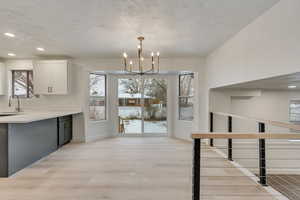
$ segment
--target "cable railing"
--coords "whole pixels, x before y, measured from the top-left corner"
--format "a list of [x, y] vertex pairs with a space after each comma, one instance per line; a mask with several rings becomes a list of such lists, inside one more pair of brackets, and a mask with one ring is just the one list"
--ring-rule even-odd
[[[300, 139], [300, 134], [296, 133], [229, 133], [226, 132], [222, 133], [192, 133], [192, 139], [194, 140], [193, 157], [193, 200], [200, 200], [200, 193], [203, 199], [209, 199], [208, 196], [221, 197], [230, 195], [242, 197], [245, 196], [253, 196], [257, 195], [265, 199], [269, 199], [272, 195], [259, 189], [259, 193], [253, 194], [253, 184], [239, 185], [247, 180], [239, 181], [237, 179], [245, 177], [255, 179], [256, 175], [246, 170], [244, 166], [239, 165], [238, 163], [228, 162], [229, 157], [225, 158], [226, 155], [222, 156], [222, 153], [217, 154], [217, 153], [212, 154], [210, 151], [218, 152], [217, 149], [201, 143], [201, 139], [241, 139], [245, 140], [250, 139], [255, 139], [259, 140], [259, 171], [258, 176], [259, 184], [263, 186], [267, 186], [267, 175], [265, 147], [265, 140], [272, 139]], [[211, 185], [216, 189], [223, 190], [223, 193], [215, 194], [217, 193], [210, 194], [205, 191], [207, 184], [204, 184], [200, 187], [201, 178], [205, 180], [210, 179], [208, 178], [215, 180], [215, 183]], [[223, 178], [228, 178], [226, 182], [232, 181], [232, 183], [237, 182], [236, 185], [218, 185], [218, 182], [222, 182]], [[200, 192], [202, 187], [204, 191], [202, 195]], [[219, 171], [215, 169], [224, 169]], [[242, 190], [242, 193], [237, 191]], [[204, 156], [201, 154], [206, 153]]]
[[[300, 125], [277, 121], [257, 118], [247, 116], [243, 116], [235, 114], [230, 113], [218, 112], [210, 112], [210, 132], [214, 132], [214, 116], [217, 115], [223, 116], [227, 117], [228, 128], [228, 132], [232, 132], [232, 118], [242, 119], [245, 120], [252, 121], [258, 123], [259, 132], [260, 131], [264, 131], [265, 129], [265, 125], [275, 126], [278, 127], [291, 129], [296, 131], [300, 131]], [[214, 144], [213, 139], [210, 139], [210, 146], [213, 146]]]
[[[276, 142], [284, 140], [295, 141], [300, 140], [300, 134], [287, 131], [283, 131], [279, 133], [270, 132], [266, 133], [266, 124], [272, 126], [287, 128], [291, 130], [300, 130], [300, 126], [288, 123], [269, 120], [259, 119], [232, 114], [217, 112], [214, 113], [210, 112], [210, 133], [192, 133], [192, 139], [194, 140], [193, 161], [193, 200], [212, 199], [222, 199], [226, 197], [226, 199], [261, 199], [265, 200], [270, 199], [300, 199], [300, 194], [298, 194], [300, 187], [300, 180], [296, 180], [299, 188], [291, 187], [287, 187], [288, 184], [281, 175], [286, 173], [285, 169], [300, 175], [300, 146]], [[233, 132], [233, 126], [234, 118], [256, 122], [258, 132]], [[226, 116], [227, 122], [227, 130], [222, 132], [214, 132], [214, 115]], [[277, 171], [277, 175], [267, 174], [267, 170], [273, 172]], [[219, 145], [218, 140], [226, 140], [225, 144]], [[254, 141], [259, 146], [254, 146], [249, 141]], [[209, 139], [209, 145], [201, 141]], [[272, 187], [267, 188], [269, 182]], [[286, 175], [289, 178], [294, 177]], [[295, 183], [294, 179], [291, 183]]]

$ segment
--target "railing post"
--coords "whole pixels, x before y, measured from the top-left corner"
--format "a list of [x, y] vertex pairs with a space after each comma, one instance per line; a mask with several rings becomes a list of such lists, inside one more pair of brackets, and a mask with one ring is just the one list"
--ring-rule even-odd
[[[228, 139], [228, 159], [229, 161], [233, 161], [232, 156], [232, 139]], [[231, 133], [232, 131], [232, 116], [228, 116], [228, 132]]]
[[[259, 139], [259, 175], [260, 181], [259, 181], [261, 185], [266, 186], [267, 186], [267, 182], [266, 167], [266, 154], [265, 149], [266, 151], [265, 144], [265, 139]], [[263, 123], [259, 122], [259, 131], [260, 133], [264, 133], [265, 131], [265, 123]]]
[[[213, 112], [210, 112], [210, 132], [211, 132], [215, 131], [213, 129]], [[210, 146], [213, 147], [214, 146], [214, 142], [213, 139], [210, 139]]]
[[200, 170], [201, 152], [201, 139], [194, 139], [193, 156], [193, 196], [193, 200], [200, 200]]

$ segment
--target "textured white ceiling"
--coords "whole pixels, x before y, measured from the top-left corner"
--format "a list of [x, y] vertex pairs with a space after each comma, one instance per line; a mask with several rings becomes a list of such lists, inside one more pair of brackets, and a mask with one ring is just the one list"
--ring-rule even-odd
[[[41, 46], [48, 50], [43, 54], [56, 55], [67, 55], [73, 57], [84, 57], [115, 58], [120, 56], [122, 51], [127, 51], [131, 53], [135, 53], [137, 42], [135, 37], [142, 35], [146, 37], [144, 45], [147, 50], [160, 50], [163, 57], [203, 56], [222, 44], [231, 37], [273, 5], [280, 0], [151, 0], [0, 0], [0, 57], [7, 57], [7, 52], [15, 52], [18, 57], [31, 57], [37, 54], [35, 47]], [[10, 39], [3, 36], [3, 32], [11, 32], [16, 34], [16, 38]]]
[[[296, 73], [292, 74], [274, 77], [266, 79], [264, 79], [238, 84], [223, 87], [220, 89], [257, 89], [276, 90], [291, 90], [291, 91], [295, 90], [299, 91], [300, 89], [300, 73]], [[291, 89], [288, 88], [289, 85], [293, 85], [298, 87], [297, 88]]]

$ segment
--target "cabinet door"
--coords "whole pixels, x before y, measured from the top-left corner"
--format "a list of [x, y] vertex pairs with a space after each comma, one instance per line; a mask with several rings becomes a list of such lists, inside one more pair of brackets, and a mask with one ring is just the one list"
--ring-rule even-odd
[[68, 64], [67, 60], [45, 60], [41, 61], [37, 61], [34, 68], [35, 92], [37, 94], [46, 94], [50, 95], [59, 94], [67, 94], [68, 92]]
[[71, 141], [72, 139], [72, 120], [67, 120], [66, 122], [65, 120], [64, 131], [64, 142], [65, 144]]
[[60, 147], [64, 145], [65, 143], [65, 122], [63, 121], [61, 122], [57, 122], [59, 123], [58, 136], [58, 147]]
[[50, 93], [55, 94], [67, 94], [68, 92], [68, 68], [67, 61], [55, 61], [51, 67], [51, 73], [53, 78], [50, 79], [49, 87], [50, 85], [51, 89], [50, 87]]
[[6, 78], [5, 73], [6, 73], [4, 64], [2, 63], [0, 63], [0, 95], [4, 95], [5, 94], [6, 82]]
[[50, 77], [51, 71], [50, 72], [51, 67], [48, 63], [42, 62], [36, 62], [34, 66], [34, 90], [35, 94], [48, 94], [49, 92]]

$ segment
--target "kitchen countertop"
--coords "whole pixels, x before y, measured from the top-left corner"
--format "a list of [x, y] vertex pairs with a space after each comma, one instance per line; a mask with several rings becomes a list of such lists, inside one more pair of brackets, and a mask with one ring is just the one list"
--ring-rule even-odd
[[78, 109], [79, 110], [74, 110], [54, 111], [29, 111], [21, 112], [16, 115], [10, 116], [0, 116], [0, 123], [28, 123], [32, 122], [37, 121], [48, 119], [55, 118], [68, 115], [78, 114], [82, 112], [82, 111]]

